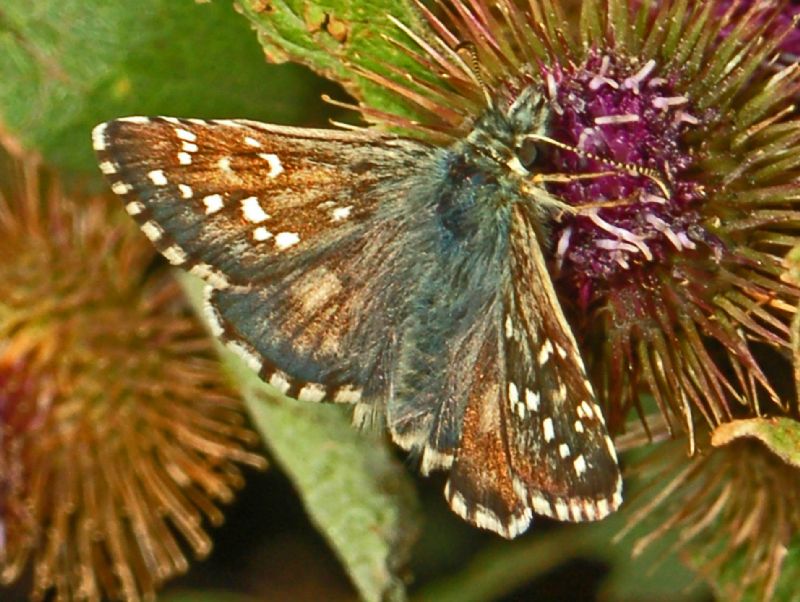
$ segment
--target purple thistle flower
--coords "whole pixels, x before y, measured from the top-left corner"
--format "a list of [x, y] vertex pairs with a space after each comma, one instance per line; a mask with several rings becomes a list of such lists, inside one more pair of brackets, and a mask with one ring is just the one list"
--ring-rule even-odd
[[[587, 154], [581, 154], [557, 148], [552, 152], [551, 167], [561, 174], [592, 176], [586, 180], [574, 177], [569, 181], [551, 186], [558, 196], [574, 206], [599, 206], [594, 210], [561, 219], [553, 228], [554, 262], [562, 288], [583, 313], [589, 311], [593, 302], [634, 279], [647, 279], [650, 265], [661, 264], [675, 253], [690, 253], [706, 241], [702, 234], [698, 208], [703, 196], [700, 184], [684, 176], [693, 161], [680, 142], [685, 134], [701, 120], [691, 112], [688, 99], [677, 92], [668, 80], [651, 75], [656, 66], [654, 59], [643, 65], [621, 64], [608, 54], [591, 56], [582, 67], [548, 74], [558, 90], [553, 102], [552, 136]], [[632, 169], [647, 170], [645, 175]]]

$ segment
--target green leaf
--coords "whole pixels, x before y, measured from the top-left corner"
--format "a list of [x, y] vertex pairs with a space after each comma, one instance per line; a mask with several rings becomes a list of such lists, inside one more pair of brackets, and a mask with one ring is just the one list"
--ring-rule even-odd
[[295, 61], [306, 65], [318, 73], [343, 85], [354, 97], [370, 106], [414, 118], [419, 116], [407, 101], [400, 101], [395, 94], [357, 74], [353, 67], [388, 75], [387, 64], [402, 72], [425, 78], [431, 76], [421, 71], [421, 67], [386, 39], [404, 40], [405, 36], [391, 20], [390, 15], [416, 31], [424, 30], [420, 16], [408, 0], [321, 0], [310, 3], [303, 0], [238, 0], [237, 4], [256, 27], [260, 41], [268, 57], [275, 62]]
[[511, 596], [518, 589], [573, 559], [590, 558], [606, 562], [611, 568], [611, 573], [603, 585], [601, 600], [628, 600], [651, 599], [693, 601], [707, 599], [707, 593], [701, 586], [690, 591], [694, 575], [680, 565], [677, 558], [668, 548], [669, 542], [653, 547], [635, 559], [631, 557], [633, 542], [642, 534], [640, 529], [630, 533], [620, 542], [612, 543], [616, 534], [620, 532], [626, 519], [624, 507], [622, 511], [600, 522], [566, 525], [544, 531], [538, 530], [535, 521], [530, 534], [516, 541], [491, 545], [481, 552], [460, 572], [446, 577], [427, 586], [413, 598], [418, 602], [479, 602]]
[[715, 447], [720, 447], [742, 438], [755, 438], [765, 445], [768, 449], [787, 464], [795, 467], [800, 468], [800, 422], [787, 418], [753, 418], [734, 421], [720, 425], [713, 431], [711, 442]]
[[[359, 432], [350, 425], [348, 408], [302, 402], [288, 398], [260, 380], [238, 357], [220, 345], [223, 364], [240, 389], [257, 428], [276, 461], [293, 482], [312, 520], [334, 549], [364, 600], [404, 599], [406, 593], [397, 572], [406, 564], [418, 531], [418, 503], [410, 477], [404, 468], [393, 456], [385, 440], [374, 435]], [[200, 284], [194, 277], [182, 274], [182, 280], [196, 309], [202, 306]]]
[[328, 113], [318, 96], [322, 90], [319, 80], [310, 81], [308, 72], [297, 65], [268, 66], [252, 31], [227, 2], [200, 4], [187, 0], [142, 0], [138, 2], [108, 2], [104, 0], [5, 0], [0, 7], [0, 121], [28, 146], [40, 150], [51, 163], [72, 170], [97, 172], [89, 138], [90, 129], [99, 122], [118, 116], [164, 114], [195, 117], [237, 117], [284, 122], [320, 123]]

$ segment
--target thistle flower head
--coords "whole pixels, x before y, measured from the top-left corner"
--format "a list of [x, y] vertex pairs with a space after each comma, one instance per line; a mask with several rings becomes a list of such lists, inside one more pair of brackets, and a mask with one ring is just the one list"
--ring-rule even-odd
[[207, 554], [211, 544], [203, 523], [219, 524], [223, 517], [217, 503], [230, 501], [243, 482], [240, 465], [263, 466], [263, 459], [247, 450], [257, 439], [243, 424], [242, 408], [226, 387], [204, 333], [182, 306], [180, 289], [166, 276], [150, 270], [151, 247], [105, 197], [73, 200], [61, 190], [56, 180], [42, 177], [35, 160], [5, 161], [9, 168], [0, 199], [0, 277], [4, 290], [0, 303], [0, 519], [0, 583], [14, 582], [29, 565], [33, 572], [33, 599], [43, 599], [51, 589], [58, 599], [136, 599], [153, 596], [157, 585], [187, 568], [186, 546], [199, 558]]
[[741, 2], [729, 11], [719, 3], [645, 2], [638, 9], [621, 0], [583, 2], [579, 17], [571, 21], [552, 0], [534, 0], [524, 9], [512, 1], [453, 0], [432, 11], [418, 4], [431, 31], [415, 31], [399, 22], [396, 45], [420, 65], [419, 73], [401, 79], [394, 68], [359, 73], [403, 96], [419, 118], [397, 117], [360, 106], [366, 118], [445, 144], [464, 136], [489, 105], [502, 110], [512, 105], [524, 89], [534, 86], [548, 99], [551, 112], [547, 138], [536, 140], [538, 182], [574, 209], [555, 216], [542, 242], [563, 301], [583, 341], [613, 430], [621, 430], [630, 408], [639, 407], [642, 390], [651, 392], [671, 426], [693, 434], [699, 423], [712, 427], [741, 414], [786, 410], [753, 350], [760, 345], [786, 356], [790, 320], [800, 299], [800, 289], [782, 279], [784, 254], [798, 242], [798, 183], [800, 176], [800, 121], [792, 117], [792, 101], [800, 88], [800, 68], [793, 64], [771, 73], [760, 68], [794, 33], [790, 7], [755, 19], [733, 19], [734, 10], [745, 10]]
[[778, 63], [789, 64], [800, 60], [800, 29], [797, 25], [800, 14], [800, 5], [795, 1], [776, 2], [772, 0], [717, 0], [717, 16], [728, 20], [732, 23], [742, 19], [755, 19], [761, 22], [770, 22], [769, 34], [780, 36], [778, 47], [779, 54], [775, 58]]

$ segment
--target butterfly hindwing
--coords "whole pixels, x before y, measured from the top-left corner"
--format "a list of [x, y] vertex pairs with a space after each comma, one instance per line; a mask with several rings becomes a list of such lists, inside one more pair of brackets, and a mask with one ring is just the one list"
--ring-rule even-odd
[[[249, 286], [238, 286], [212, 291], [210, 301], [217, 315], [221, 335], [228, 340], [246, 340], [249, 349], [269, 363], [257, 367], [263, 377], [286, 393], [306, 399], [360, 402], [362, 388], [368, 386], [364, 396], [373, 400], [384, 398], [383, 364], [393, 340], [391, 334], [398, 331], [406, 313], [405, 308], [414, 294], [413, 277], [407, 281], [397, 276], [410, 268], [401, 241], [408, 238], [403, 221], [375, 223], [375, 234], [343, 238], [327, 253], [311, 257], [278, 279], [257, 280]], [[297, 383], [311, 384], [309, 389], [300, 388]]]

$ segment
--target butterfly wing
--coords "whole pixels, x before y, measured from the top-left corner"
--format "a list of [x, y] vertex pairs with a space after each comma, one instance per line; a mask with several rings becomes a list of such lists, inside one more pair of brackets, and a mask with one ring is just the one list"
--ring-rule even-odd
[[465, 408], [460, 442], [449, 476], [446, 494], [454, 510], [469, 521], [511, 538], [526, 528], [534, 512], [561, 520], [576, 521], [601, 519], [620, 506], [622, 482], [615, 451], [586, 374], [575, 340], [564, 316], [549, 277], [537, 239], [535, 222], [522, 205], [516, 205], [511, 213], [508, 261], [511, 275], [502, 286], [486, 331], [473, 378], [474, 383]]
[[414, 245], [415, 222], [423, 218], [425, 209], [412, 201], [428, 197], [413, 191], [418, 174], [430, 171], [432, 149], [420, 143], [374, 134], [280, 127], [255, 122], [133, 117], [102, 124], [94, 131], [94, 144], [102, 170], [144, 232], [169, 261], [205, 279], [210, 285], [207, 308], [214, 330], [264, 378], [287, 393], [312, 400], [360, 401], [363, 387], [371, 383], [370, 398], [380, 398], [386, 379], [381, 376], [388, 346], [404, 318], [415, 280], [408, 272], [419, 269], [402, 250]]

